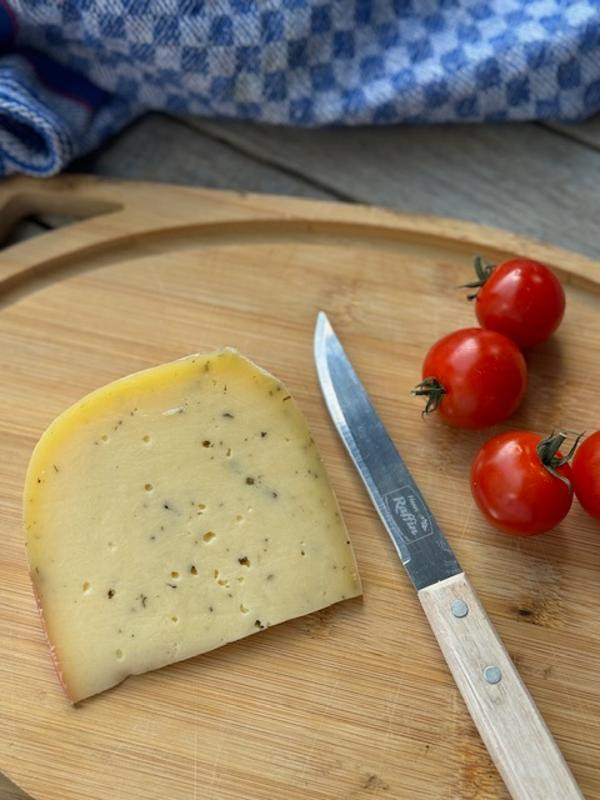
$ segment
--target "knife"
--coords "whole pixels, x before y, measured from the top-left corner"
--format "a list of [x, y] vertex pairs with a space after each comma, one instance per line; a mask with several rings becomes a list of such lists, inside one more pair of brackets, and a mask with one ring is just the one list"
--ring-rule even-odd
[[566, 762], [472, 587], [414, 480], [385, 429], [325, 314], [319, 312], [314, 337], [314, 356], [321, 389], [331, 417], [406, 570], [447, 663], [475, 724], [513, 800], [582, 800], [583, 796]]

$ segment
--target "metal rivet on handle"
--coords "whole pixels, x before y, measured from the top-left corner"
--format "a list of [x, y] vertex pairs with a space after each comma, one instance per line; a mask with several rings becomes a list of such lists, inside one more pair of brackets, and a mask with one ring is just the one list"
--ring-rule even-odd
[[451, 606], [451, 610], [453, 615], [458, 618], [462, 618], [466, 617], [469, 612], [469, 609], [467, 604], [463, 599], [459, 598], [454, 600]]
[[483, 674], [486, 681], [490, 684], [497, 684], [501, 681], [502, 677], [501, 670], [497, 666], [491, 665], [484, 668]]

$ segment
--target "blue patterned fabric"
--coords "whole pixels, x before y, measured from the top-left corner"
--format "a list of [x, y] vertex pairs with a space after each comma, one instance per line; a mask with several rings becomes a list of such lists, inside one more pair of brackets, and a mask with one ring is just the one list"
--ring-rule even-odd
[[253, 120], [299, 126], [550, 119], [577, 120], [600, 111], [600, 0], [277, 0], [0, 0], [0, 175], [18, 171], [39, 175], [52, 175], [74, 157], [88, 151], [146, 109], [161, 109], [172, 113]]

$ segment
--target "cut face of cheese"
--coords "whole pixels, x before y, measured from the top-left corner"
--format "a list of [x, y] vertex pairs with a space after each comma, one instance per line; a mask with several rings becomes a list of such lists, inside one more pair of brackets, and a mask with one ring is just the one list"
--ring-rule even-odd
[[283, 385], [235, 351], [228, 349], [206, 356], [195, 355], [123, 378], [90, 394], [57, 418], [43, 435], [30, 460], [24, 495], [26, 542], [33, 584], [57, 669], [69, 698], [74, 702], [116, 685], [129, 675], [142, 673], [208, 651], [270, 626], [360, 594], [361, 589], [351, 544], [324, 468], [304, 418]]

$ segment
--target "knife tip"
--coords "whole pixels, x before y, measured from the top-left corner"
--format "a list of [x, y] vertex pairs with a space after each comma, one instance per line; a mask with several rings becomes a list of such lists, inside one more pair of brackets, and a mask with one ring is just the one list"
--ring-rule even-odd
[[320, 310], [317, 313], [314, 330], [313, 341], [313, 346], [315, 362], [318, 364], [323, 353], [324, 343], [326, 336], [327, 328], [329, 324], [328, 319], [324, 311]]
[[317, 330], [325, 326], [329, 325], [329, 321], [327, 315], [323, 310], [319, 310], [317, 313], [315, 328]]
[[325, 339], [328, 331], [331, 327], [327, 316], [325, 312], [320, 309], [317, 314], [314, 331], [314, 339], [315, 349]]

